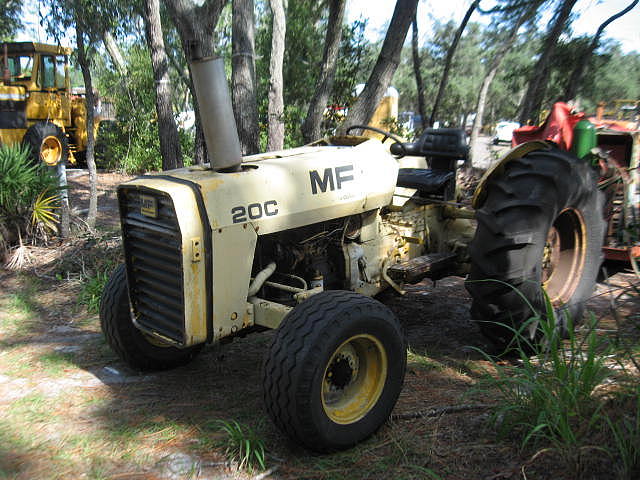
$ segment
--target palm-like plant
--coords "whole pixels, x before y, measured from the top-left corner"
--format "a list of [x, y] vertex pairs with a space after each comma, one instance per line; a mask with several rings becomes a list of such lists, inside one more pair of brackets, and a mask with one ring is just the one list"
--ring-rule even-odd
[[59, 206], [59, 189], [58, 182], [54, 175], [42, 164], [33, 164], [29, 148], [19, 144], [12, 145], [0, 145], [0, 248], [6, 249], [27, 239], [34, 241], [41, 240], [46, 240], [48, 233], [56, 230], [56, 223], [57, 217], [56, 210]]

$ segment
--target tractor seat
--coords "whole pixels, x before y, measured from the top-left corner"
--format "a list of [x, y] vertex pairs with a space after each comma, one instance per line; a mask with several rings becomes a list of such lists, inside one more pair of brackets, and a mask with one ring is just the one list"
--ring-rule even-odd
[[414, 168], [400, 168], [398, 173], [397, 186], [401, 187], [417, 189], [422, 196], [442, 195], [451, 181], [454, 180], [455, 172], [444, 170], [437, 170]]

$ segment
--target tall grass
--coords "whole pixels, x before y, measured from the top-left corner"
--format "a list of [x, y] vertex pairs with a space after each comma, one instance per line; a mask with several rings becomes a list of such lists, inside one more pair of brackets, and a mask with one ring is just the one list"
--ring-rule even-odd
[[621, 404], [616, 416], [608, 414], [605, 418], [612, 443], [611, 451], [615, 462], [616, 473], [618, 477], [630, 480], [640, 478], [640, 386], [636, 386], [635, 391], [630, 394]]
[[604, 382], [612, 373], [606, 362], [612, 351], [610, 344], [598, 336], [595, 329], [596, 321], [592, 314], [586, 323], [586, 332], [579, 338], [575, 333], [568, 318], [568, 339], [563, 341], [557, 313], [547, 299], [545, 315], [537, 315], [529, 321], [537, 323], [544, 340], [535, 344], [519, 333], [527, 329], [513, 330], [516, 339], [516, 364], [507, 366], [482, 352], [491, 363], [496, 374], [485, 376], [478, 388], [498, 392], [498, 403], [492, 415], [494, 425], [502, 435], [515, 435], [519, 440], [522, 448], [535, 448], [534, 459], [543, 454], [556, 454], [577, 479], [593, 460], [622, 462], [621, 478], [635, 478], [640, 458], [640, 402], [637, 389], [635, 393], [635, 414], [620, 416], [609, 408], [608, 397], [621, 395], [621, 390], [609, 389], [608, 396], [598, 394]]
[[219, 426], [226, 435], [223, 445], [225, 448], [225, 453], [228, 459], [237, 462], [240, 469], [247, 468], [251, 470], [259, 466], [263, 471], [265, 468], [265, 448], [263, 440], [249, 427], [234, 420], [229, 422], [220, 420]]

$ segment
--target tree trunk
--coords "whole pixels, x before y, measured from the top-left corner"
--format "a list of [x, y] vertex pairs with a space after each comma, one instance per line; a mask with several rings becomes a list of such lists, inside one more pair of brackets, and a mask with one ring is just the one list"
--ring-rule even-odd
[[388, 88], [399, 63], [402, 46], [406, 37], [408, 30], [417, 8], [418, 0], [397, 0], [392, 18], [382, 46], [375, 65], [367, 81], [364, 89], [350, 109], [346, 119], [340, 131], [344, 131], [349, 125], [367, 124], [371, 119], [380, 101]]
[[584, 54], [579, 56], [577, 65], [571, 75], [564, 93], [563, 101], [567, 101], [575, 99], [578, 90], [588, 63], [594, 52], [598, 48], [601, 35], [609, 24], [626, 14], [637, 5], [639, 0], [635, 0], [624, 9], [608, 18], [608, 19], [599, 26], [589, 46]]
[[158, 119], [158, 130], [162, 160], [162, 170], [168, 170], [183, 167], [182, 156], [178, 131], [173, 113], [171, 97], [171, 83], [169, 75], [169, 62], [165, 50], [160, 14], [159, 0], [144, 0], [143, 15], [147, 42], [151, 56], [151, 60], [156, 90], [156, 108]]
[[255, 62], [255, 33], [254, 0], [233, 0], [232, 7], [232, 99], [234, 114], [239, 136], [242, 155], [257, 154], [259, 150], [259, 134], [256, 91]]
[[530, 123], [535, 124], [537, 123], [550, 73], [550, 60], [557, 46], [557, 41], [565, 27], [570, 14], [577, 0], [564, 0], [559, 6], [556, 11], [554, 20], [544, 42], [543, 48], [536, 63], [524, 98], [519, 121], [522, 124]]
[[421, 71], [421, 61], [419, 51], [418, 26], [417, 25], [417, 9], [412, 21], [412, 46], [413, 66], [417, 89], [417, 94], [418, 108], [421, 119], [421, 126], [423, 130], [427, 127], [427, 123], [424, 92], [424, 86]]
[[267, 151], [282, 150], [284, 143], [284, 112], [283, 89], [283, 66], [286, 26], [286, 22], [285, 13], [287, 0], [271, 0], [269, 1], [273, 16], [272, 31], [272, 44], [269, 69], [270, 75], [270, 80], [268, 98], [268, 136]]
[[530, 19], [536, 12], [538, 6], [533, 6], [520, 16], [517, 21], [506, 34], [501, 46], [493, 58], [482, 83], [479, 93], [476, 108], [476, 115], [472, 127], [469, 144], [470, 144], [469, 154], [466, 167], [473, 165], [473, 151], [483, 124], [484, 113], [486, 105], [486, 101], [489, 89], [494, 78], [498, 71], [503, 60], [516, 41], [518, 31], [522, 25]]
[[[214, 31], [223, 8], [227, 0], [208, 0], [198, 5], [192, 0], [164, 0], [179, 35], [187, 63], [197, 55], [205, 57], [212, 56], [214, 52]], [[194, 110], [196, 121], [196, 129], [194, 153], [194, 161], [199, 164], [208, 162], [205, 142], [200, 119], [200, 113], [193, 88], [193, 82], [190, 83], [191, 96], [194, 100]]]
[[433, 126], [441, 100], [448, 82], [448, 78], [452, 60], [463, 32], [472, 14], [480, 2], [480, 0], [474, 0], [468, 9], [462, 21], [448, 50], [442, 75], [438, 90], [429, 120], [429, 126]]
[[306, 118], [302, 126], [302, 132], [305, 142], [309, 143], [321, 137], [321, 126], [323, 115], [331, 93], [335, 77], [338, 56], [342, 34], [342, 26], [345, 10], [346, 0], [330, 0], [329, 5], [329, 14], [322, 63], [320, 75], [312, 98], [309, 107]]
[[80, 10], [77, 5], [75, 9], [75, 20], [78, 62], [80, 65], [84, 81], [85, 89], [86, 115], [87, 143], [85, 157], [89, 173], [90, 189], [89, 205], [86, 223], [92, 230], [95, 226], [97, 214], [97, 178], [94, 154], [94, 107], [95, 103], [94, 99], [91, 74], [84, 44], [84, 31], [80, 22]]
[[103, 33], [103, 43], [106, 49], [113, 64], [118, 72], [122, 77], [126, 76], [127, 72], [127, 66], [120, 49], [117, 44], [113, 36], [108, 30]]

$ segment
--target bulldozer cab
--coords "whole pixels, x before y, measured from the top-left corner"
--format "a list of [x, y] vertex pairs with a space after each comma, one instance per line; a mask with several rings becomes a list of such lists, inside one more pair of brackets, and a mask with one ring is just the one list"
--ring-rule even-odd
[[29, 42], [21, 42], [17, 43], [8, 43], [4, 45], [3, 54], [4, 71], [3, 82], [7, 85], [22, 85], [29, 91], [45, 90], [50, 91], [68, 91], [70, 87], [68, 71], [68, 56], [71, 52], [70, 48]]
[[69, 63], [68, 57], [71, 52], [69, 48], [42, 44], [31, 42], [22, 42], [5, 44], [3, 54], [4, 69], [3, 82], [7, 87], [13, 86], [18, 87], [25, 98], [26, 119], [47, 120], [63, 125], [69, 125], [71, 118]]

